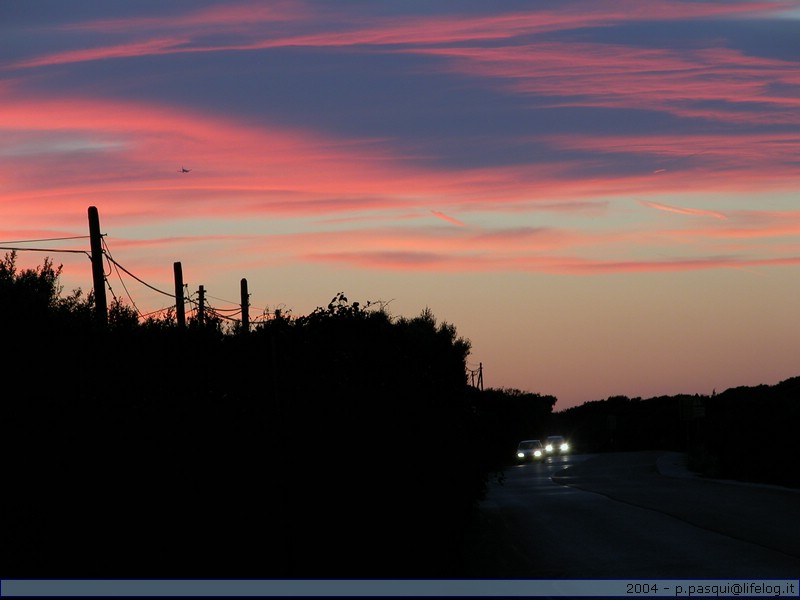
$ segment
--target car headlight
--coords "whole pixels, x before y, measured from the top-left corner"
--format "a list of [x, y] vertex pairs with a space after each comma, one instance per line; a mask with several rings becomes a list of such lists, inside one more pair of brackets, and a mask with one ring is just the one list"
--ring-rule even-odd
[[524, 453], [522, 452], [518, 452], [517, 454], [518, 458], [524, 458]]
[[539, 457], [543, 454], [542, 453], [541, 450], [535, 450], [534, 452], [534, 456]]
[[561, 446], [561, 451], [566, 451], [569, 449], [569, 445], [567, 443], [563, 443]]
[[553, 450], [553, 446], [550, 444], [549, 443], [546, 447], [546, 450], [549, 452]]

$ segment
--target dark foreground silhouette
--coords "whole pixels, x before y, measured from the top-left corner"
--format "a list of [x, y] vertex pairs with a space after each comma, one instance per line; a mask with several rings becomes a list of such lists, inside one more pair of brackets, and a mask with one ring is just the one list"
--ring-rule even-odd
[[[765, 389], [732, 390], [708, 400], [704, 418], [686, 419], [679, 399], [632, 400], [618, 397], [552, 415], [555, 397], [505, 389], [477, 390], [467, 385], [466, 364], [470, 343], [426, 310], [416, 318], [392, 318], [384, 311], [350, 302], [341, 294], [306, 317], [288, 318], [275, 315], [251, 331], [224, 330], [219, 319], [208, 318], [179, 329], [170, 318], [143, 321], [119, 302], [111, 305], [107, 327], [95, 323], [92, 296], [60, 295], [57, 269], [48, 261], [37, 270], [17, 271], [13, 254], [0, 263], [0, 331], [3, 335], [6, 384], [1, 404], [4, 487], [0, 576], [19, 578], [385, 578], [465, 577], [463, 537], [489, 476], [511, 460], [519, 440], [558, 432], [586, 451], [690, 448], [717, 472], [765, 473], [756, 457], [743, 459], [737, 442], [743, 438], [764, 440], [759, 452], [798, 454], [791, 423], [797, 423], [798, 379]], [[797, 483], [796, 467], [785, 480]]]

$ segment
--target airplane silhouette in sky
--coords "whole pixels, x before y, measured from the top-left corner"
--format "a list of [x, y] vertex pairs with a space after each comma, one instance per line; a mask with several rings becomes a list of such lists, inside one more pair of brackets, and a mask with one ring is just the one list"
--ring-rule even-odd
[[186, 169], [185, 167], [181, 167], [181, 169], [177, 172], [187, 173], [191, 171], [191, 169]]

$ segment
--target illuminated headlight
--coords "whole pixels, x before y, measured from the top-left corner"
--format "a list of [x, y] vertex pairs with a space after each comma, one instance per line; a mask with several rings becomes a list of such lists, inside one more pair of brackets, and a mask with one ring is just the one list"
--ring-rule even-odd
[[546, 451], [550, 452], [554, 449], [553, 448], [552, 444], [548, 444], [546, 447]]
[[541, 450], [535, 450], [534, 452], [534, 456], [539, 457], [543, 454], [542, 453]]
[[561, 451], [566, 451], [570, 448], [569, 447], [568, 443], [563, 443], [560, 448]]
[[524, 453], [522, 452], [518, 452], [517, 454], [518, 458], [524, 458]]

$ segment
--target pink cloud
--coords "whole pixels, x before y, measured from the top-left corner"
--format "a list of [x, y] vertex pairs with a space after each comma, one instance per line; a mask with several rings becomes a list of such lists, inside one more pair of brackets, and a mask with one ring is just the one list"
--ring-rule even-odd
[[[602, 196], [688, 189], [716, 190], [737, 187], [746, 177], [776, 186], [783, 179], [773, 170], [759, 175], [743, 170], [729, 177], [698, 176], [689, 181], [644, 175], [577, 178], [569, 163], [451, 170], [416, 167], [378, 140], [340, 140], [308, 132], [268, 126], [254, 127], [229, 119], [162, 106], [64, 97], [58, 100], [4, 94], [0, 108], [0, 128], [5, 132], [0, 151], [5, 156], [0, 168], [5, 193], [3, 200], [40, 214], [46, 202], [50, 211], [74, 210], [83, 215], [86, 204], [113, 197], [113, 210], [128, 214], [158, 213], [170, 219], [184, 214], [188, 206], [197, 215], [296, 214], [320, 215], [353, 211], [404, 210], [429, 205], [433, 199], [442, 206], [485, 207], [541, 206], [542, 210], [582, 210], [604, 206]], [[191, 174], [176, 173], [182, 165], [192, 169]]]
[[[326, 139], [308, 132], [268, 127], [258, 129], [202, 114], [151, 105], [63, 98], [58, 101], [30, 98], [24, 101], [6, 97], [0, 108], [0, 128], [8, 134], [0, 146], [5, 159], [0, 166], [6, 202], [41, 200], [61, 204], [80, 198], [82, 204], [98, 197], [114, 197], [121, 208], [136, 205], [140, 211], [157, 210], [166, 215], [184, 213], [188, 202], [198, 211], [223, 211], [227, 214], [246, 212], [317, 212], [375, 208], [387, 202], [385, 193], [410, 178], [398, 161], [393, 161], [388, 151], [368, 141]], [[182, 164], [192, 169], [191, 174], [176, 173]], [[219, 203], [220, 197], [227, 197], [228, 203]], [[387, 200], [398, 206], [403, 202]]]
[[165, 17], [129, 17], [114, 19], [101, 19], [72, 23], [59, 26], [58, 30], [89, 32], [121, 32], [140, 31], [150, 32], [160, 29], [194, 29], [200, 31], [228, 31], [230, 27], [238, 31], [243, 24], [252, 27], [266, 23], [279, 23], [289, 21], [305, 20], [313, 16], [303, 2], [275, 1], [268, 4], [260, 2], [244, 2], [204, 7], [193, 10], [181, 10]]
[[23, 60], [14, 64], [12, 68], [21, 69], [111, 59], [136, 57], [168, 54], [188, 51], [183, 45], [189, 42], [188, 38], [173, 38], [154, 39], [138, 42], [125, 43], [116, 45], [59, 52]]
[[[445, 47], [417, 48], [410, 51], [447, 59], [446, 65], [435, 68], [471, 76], [481, 76], [498, 80], [510, 92], [553, 97], [553, 106], [574, 106], [636, 109], [662, 111], [684, 117], [701, 117], [725, 120], [770, 123], [800, 123], [798, 112], [800, 101], [794, 93], [776, 91], [800, 85], [800, 74], [794, 62], [748, 56], [736, 50], [722, 48], [671, 50], [593, 43], [538, 42], [494, 47]], [[707, 102], [728, 103], [714, 109], [700, 105]], [[761, 110], [747, 110], [750, 105], [758, 105]], [[769, 106], [774, 110], [764, 111], [763, 106]]]
[[651, 191], [679, 191], [693, 187], [698, 190], [733, 191], [737, 185], [742, 190], [796, 189], [795, 158], [800, 152], [800, 134], [770, 131], [760, 132], [743, 132], [734, 130], [725, 133], [704, 133], [677, 135], [666, 133], [654, 133], [646, 135], [585, 135], [565, 134], [545, 137], [540, 140], [557, 149], [589, 151], [602, 155], [635, 156], [641, 164], [642, 158], [651, 157], [651, 168], [641, 174], [652, 182]]
[[369, 252], [361, 253], [339, 252], [310, 254], [302, 256], [306, 260], [323, 263], [345, 264], [354, 267], [379, 270], [457, 272], [527, 271], [557, 274], [585, 274], [652, 272], [669, 272], [726, 268], [743, 268], [763, 266], [790, 266], [800, 264], [800, 256], [776, 258], [707, 257], [654, 261], [622, 261], [598, 260], [564, 257], [506, 257], [473, 255], [456, 257], [425, 252]]
[[[265, 264], [277, 260], [338, 264], [345, 267], [392, 270], [465, 272], [470, 271], [528, 271], [566, 274], [667, 271], [790, 265], [796, 264], [797, 249], [780, 241], [800, 234], [800, 217], [797, 212], [743, 211], [697, 211], [660, 203], [644, 203], [648, 207], [690, 215], [713, 217], [703, 228], [661, 229], [644, 220], [639, 227], [613, 226], [613, 216], [608, 227], [585, 229], [520, 225], [512, 227], [461, 227], [446, 229], [422, 226], [359, 227], [270, 236], [269, 240], [241, 237], [236, 244], [238, 255]], [[615, 257], [631, 255], [632, 250], [637, 255], [679, 255], [673, 259], [643, 259], [621, 260]]]
[[[86, 206], [99, 205], [105, 221], [128, 224], [187, 219], [223, 220], [344, 215], [382, 216], [390, 223], [394, 215], [433, 215], [450, 223], [464, 225], [446, 214], [447, 207], [501, 215], [525, 211], [606, 214], [615, 209], [610, 197], [691, 190], [696, 193], [796, 185], [790, 162], [755, 160], [759, 155], [791, 157], [798, 142], [789, 134], [681, 138], [674, 135], [643, 137], [552, 137], [544, 140], [556, 149], [587, 148], [596, 151], [640, 151], [658, 158], [682, 159], [689, 148], [732, 168], [716, 171], [694, 171], [690, 179], [673, 173], [576, 177], [571, 163], [447, 170], [415, 166], [379, 140], [343, 140], [306, 131], [269, 126], [256, 127], [229, 119], [164, 106], [72, 98], [53, 99], [16, 96], [7, 90], [0, 103], [2, 206], [5, 231], [47, 217], [65, 231], [86, 232]], [[138, 258], [144, 274], [170, 278], [163, 264], [163, 248], [203, 248], [204, 263], [213, 269], [215, 248], [237, 248], [254, 261], [298, 261], [304, 258], [359, 267], [430, 270], [503, 270], [578, 273], [689, 269], [792, 264], [795, 259], [772, 255], [769, 249], [740, 248], [743, 259], [719, 257], [665, 261], [590, 260], [572, 255], [581, 247], [597, 255], [619, 255], [619, 248], [639, 243], [645, 253], [657, 237], [662, 244], [712, 239], [740, 242], [798, 233], [797, 213], [699, 211], [649, 201], [645, 206], [686, 214], [729, 217], [724, 226], [675, 231], [585, 231], [520, 225], [494, 229], [471, 227], [352, 230], [289, 236], [203, 235], [190, 238], [178, 236], [136, 242], [114, 239], [115, 248], [135, 243], [141, 252], [159, 250], [161, 258]], [[736, 160], [737, 145], [751, 149], [745, 160]], [[193, 169], [190, 174], [177, 173], [182, 164]], [[433, 202], [444, 210], [429, 211]]]
[[[460, 210], [518, 211], [522, 210], [607, 211], [607, 197], [692, 190], [696, 192], [753, 189], [772, 189], [794, 184], [792, 169], [763, 168], [694, 172], [691, 178], [653, 174], [577, 177], [568, 164], [446, 171], [413, 167], [402, 158], [393, 158], [390, 150], [371, 140], [341, 141], [301, 131], [247, 127], [222, 119], [162, 107], [66, 100], [56, 102], [31, 100], [25, 105], [12, 102], [0, 105], [0, 129], [17, 133], [0, 144], [5, 159], [0, 165], [5, 191], [3, 200], [39, 214], [46, 202], [50, 212], [75, 211], [83, 215], [86, 204], [114, 198], [110, 210], [124, 214], [159, 214], [167, 218], [180, 218], [189, 206], [197, 216], [276, 215], [331, 215], [354, 211], [365, 216], [383, 210], [403, 211], [425, 207], [434, 199], [438, 204], [458, 206]], [[53, 151], [47, 142], [53, 136], [63, 140], [97, 141], [100, 150]], [[175, 173], [182, 164], [193, 169], [190, 174]], [[42, 153], [33, 161], [28, 153], [41, 146]], [[25, 155], [14, 156], [15, 148], [26, 144]]]
[[698, 162], [709, 159], [730, 161], [737, 158], [740, 167], [755, 163], [761, 168], [773, 163], [787, 163], [793, 161], [800, 147], [800, 134], [785, 132], [765, 131], [761, 132], [698, 133], [680, 134], [658, 133], [631, 135], [584, 135], [564, 134], [539, 138], [556, 148], [590, 150], [595, 152], [646, 155], [676, 163], [699, 157]]
[[[105, 47], [57, 52], [20, 61], [11, 68], [24, 68], [118, 57], [200, 52], [255, 50], [278, 47], [405, 46], [422, 44], [435, 45], [496, 40], [508, 40], [537, 33], [596, 26], [605, 26], [627, 21], [670, 19], [693, 19], [713, 16], [728, 17], [744, 14], [772, 14], [792, 5], [787, 2], [751, 2], [719, 4], [691, 3], [666, 0], [651, 0], [645, 9], [634, 0], [603, 2], [595, 0], [575, 3], [557, 10], [541, 9], [487, 16], [446, 15], [384, 18], [350, 14], [337, 10], [310, 10], [303, 3], [285, 2], [275, 4], [245, 3], [205, 8], [158, 18], [148, 17], [90, 21], [62, 26], [63, 31], [116, 33], [144, 37], [138, 40]], [[482, 61], [476, 61], [470, 50], [425, 50], [426, 53], [472, 58], [471, 74], [478, 74], [480, 65], [496, 62], [502, 52], [519, 66], [519, 53], [515, 58], [508, 50], [480, 48], [487, 53]], [[175, 37], [153, 38], [153, 33], [167, 29], [180, 33]], [[508, 70], [503, 75], [496, 65], [483, 75], [518, 77]], [[282, 27], [268, 36], [264, 36], [264, 24], [281, 23]], [[235, 34], [239, 42], [223, 43], [218, 41], [223, 34]], [[538, 51], [546, 66], [548, 62], [540, 44]], [[529, 53], [528, 47], [522, 46], [522, 53]]]

